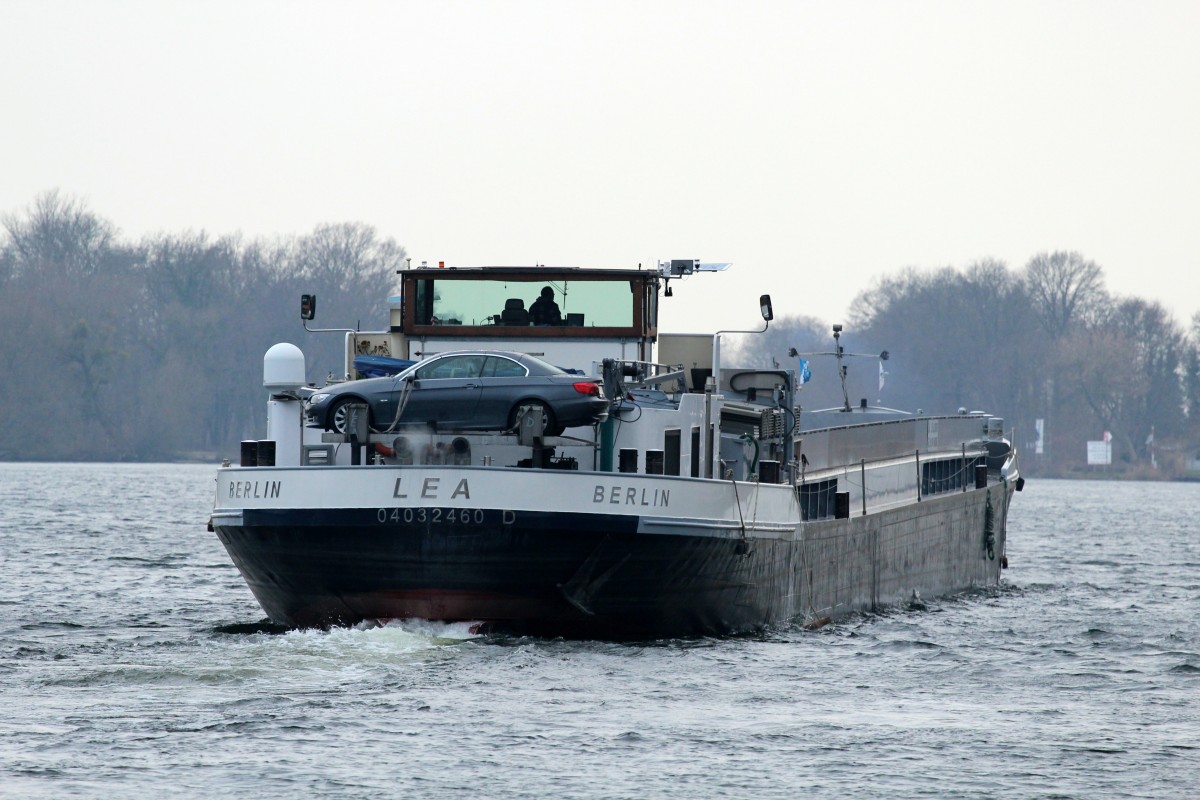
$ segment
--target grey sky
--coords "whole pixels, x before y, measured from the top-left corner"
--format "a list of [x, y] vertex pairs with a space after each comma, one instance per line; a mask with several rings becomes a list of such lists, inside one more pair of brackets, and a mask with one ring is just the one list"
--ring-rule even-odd
[[833, 322], [875, 277], [908, 266], [928, 268], [996, 257], [1019, 269], [1038, 250], [1076, 249], [1103, 266], [1110, 291], [1162, 301], [1183, 323], [1200, 308], [1200, 55], [1200, 2], [755, 3], [709, 2], [300, 3], [0, 2], [1, 212], [18, 211], [48, 188], [79, 196], [130, 236], [188, 229], [266, 235], [305, 232], [319, 222], [366, 221], [406, 246], [414, 259], [461, 265], [538, 263], [628, 267], [672, 257], [735, 262], [733, 273], [696, 277], [678, 288], [663, 324], [686, 331], [753, 324], [759, 292], [770, 291], [780, 313], [805, 313]]

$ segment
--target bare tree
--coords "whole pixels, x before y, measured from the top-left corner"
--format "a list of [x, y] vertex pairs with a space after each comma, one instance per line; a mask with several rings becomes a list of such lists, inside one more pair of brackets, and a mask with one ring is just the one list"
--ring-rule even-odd
[[1025, 282], [1033, 310], [1046, 332], [1055, 339], [1064, 335], [1087, 314], [1096, 312], [1103, 304], [1106, 296], [1102, 271], [1096, 263], [1085, 259], [1080, 253], [1073, 251], [1041, 252], [1030, 259], [1025, 269]]
[[115, 226], [88, 210], [82, 201], [62, 196], [57, 190], [51, 190], [37, 197], [23, 216], [6, 213], [0, 220], [8, 234], [14, 271], [45, 269], [61, 269], [69, 274], [82, 275], [92, 274], [100, 270], [102, 262], [109, 253], [116, 233]]
[[[1057, 383], [1059, 413], [1059, 427], [1069, 430], [1077, 441], [1097, 437], [1106, 429], [1121, 444], [1122, 460], [1149, 457], [1144, 444], [1152, 429], [1159, 439], [1176, 437], [1186, 432], [1184, 372], [1187, 365], [1186, 340], [1182, 330], [1161, 305], [1130, 297], [1117, 303], [1092, 325], [1076, 327], [1055, 343], [1053, 368], [1062, 378]], [[1092, 415], [1077, 413], [1081, 403]]]
[[394, 282], [394, 275], [405, 256], [405, 251], [391, 239], [379, 239], [374, 227], [360, 223], [320, 224], [311, 234], [298, 238], [293, 245], [293, 259], [297, 274], [307, 279], [323, 283], [333, 290], [353, 290], [377, 283], [381, 278], [385, 281], [384, 290]]
[[15, 274], [16, 270], [16, 258], [12, 248], [4, 247], [0, 252], [0, 287], [4, 286]]
[[1188, 421], [1188, 435], [1195, 442], [1200, 436], [1200, 313], [1196, 313], [1192, 318], [1190, 332], [1185, 344], [1184, 357], [1184, 375], [1185, 399]]
[[[1060, 441], [1081, 441], [1098, 438], [1102, 431], [1109, 431], [1118, 443], [1121, 460], [1127, 461], [1139, 454], [1135, 420], [1136, 410], [1145, 400], [1147, 385], [1127, 361], [1134, 344], [1125, 331], [1112, 327], [1080, 327], [1057, 341], [1053, 366], [1058, 373], [1070, 377], [1058, 383], [1057, 405], [1072, 412], [1057, 416]], [[1092, 414], [1079, 413], [1085, 409]]]
[[1031, 414], [1033, 348], [1029, 346], [1028, 300], [1021, 280], [997, 259], [981, 259], [961, 271], [950, 267], [923, 272], [910, 269], [880, 280], [856, 298], [852, 307], [852, 327], [878, 348], [888, 350], [893, 358], [887, 366], [890, 403], [901, 407], [943, 411], [965, 406], [1004, 414], [1015, 421]]
[[147, 275], [147, 285], [153, 300], [159, 304], [178, 303], [187, 308], [204, 308], [219, 300], [226, 300], [225, 296], [235, 283], [232, 275], [236, 273], [240, 239], [236, 236], [223, 237], [214, 241], [202, 230], [199, 234], [189, 232], [176, 235], [164, 235], [144, 241], [144, 265]]
[[1128, 368], [1133, 369], [1146, 388], [1142, 403], [1133, 409], [1136, 415], [1133, 422], [1143, 436], [1153, 427], [1161, 437], [1183, 434], [1186, 424], [1185, 414], [1186, 402], [1184, 376], [1187, 343], [1185, 333], [1161, 304], [1130, 297], [1117, 304], [1105, 324], [1122, 330], [1130, 340], [1132, 346], [1127, 356]]
[[916, 287], [929, 280], [930, 274], [911, 266], [895, 274], [878, 276], [871, 287], [860, 292], [855, 298], [850, 309], [847, 324], [854, 329], [863, 330], [871, 328], [876, 321], [891, 310], [898, 297], [906, 295]]

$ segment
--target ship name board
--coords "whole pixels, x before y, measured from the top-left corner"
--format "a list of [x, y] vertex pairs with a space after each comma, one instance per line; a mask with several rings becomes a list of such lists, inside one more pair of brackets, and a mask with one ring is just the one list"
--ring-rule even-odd
[[266, 499], [280, 497], [282, 481], [275, 480], [256, 481], [233, 481], [229, 482], [228, 497], [235, 499]]
[[[419, 484], [418, 497], [422, 499], [440, 499], [449, 488], [449, 484], [443, 487], [439, 477], [426, 477]], [[458, 481], [453, 490], [449, 495], [449, 499], [453, 500], [461, 497], [470, 500], [470, 493], [468, 479], [463, 478]], [[405, 499], [409, 497], [406, 489], [402, 489], [402, 478], [396, 478], [393, 491], [393, 498]]]
[[660, 507], [668, 507], [670, 490], [662, 488], [633, 487], [617, 485], [595, 485], [592, 502], [617, 505], [630, 505]]

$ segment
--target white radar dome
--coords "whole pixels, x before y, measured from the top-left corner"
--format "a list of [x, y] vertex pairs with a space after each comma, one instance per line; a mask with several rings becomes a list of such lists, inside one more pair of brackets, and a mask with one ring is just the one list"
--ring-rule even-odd
[[273, 391], [297, 390], [306, 384], [305, 358], [303, 352], [295, 345], [288, 343], [278, 343], [271, 347], [264, 356], [263, 373], [264, 388]]

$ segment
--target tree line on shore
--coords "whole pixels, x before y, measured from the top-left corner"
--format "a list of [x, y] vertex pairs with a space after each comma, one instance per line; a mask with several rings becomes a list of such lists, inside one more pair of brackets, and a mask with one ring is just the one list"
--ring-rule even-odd
[[[1182, 477], [1200, 442], [1200, 313], [1184, 328], [1161, 304], [1134, 297], [1115, 296], [1106, 289], [1102, 267], [1076, 251], [1038, 252], [1018, 271], [995, 259], [982, 259], [963, 268], [911, 269], [879, 278], [853, 300], [840, 341], [845, 350], [877, 357], [847, 359], [849, 400], [933, 415], [975, 409], [1005, 418], [1006, 430], [1013, 431], [1026, 474], [1119, 473], [1137, 477]], [[832, 352], [834, 345], [830, 325], [811, 317], [792, 317], [775, 322], [762, 341], [742, 340], [743, 355], [760, 363], [789, 361], [788, 348], [804, 352]], [[814, 378], [800, 393], [802, 408], [842, 407], [844, 399], [832, 357], [809, 357]], [[1110, 441], [1112, 467], [1099, 469], [1087, 467], [1087, 441]], [[887, 349], [888, 361], [876, 356]]]
[[[51, 190], [22, 210], [0, 216], [0, 366], [10, 385], [0, 401], [0, 460], [147, 460], [236, 457], [238, 441], [266, 429], [260, 357], [276, 341], [302, 343], [315, 382], [317, 365], [341, 364], [342, 336], [305, 334], [297, 314], [300, 293], [318, 293], [323, 326], [378, 327], [381, 299], [393, 291], [406, 251], [365, 224], [320, 224], [311, 233], [269, 239], [186, 231], [123, 241], [117, 228], [78, 200]], [[1144, 476], [1182, 474], [1200, 439], [1200, 314], [1185, 328], [1158, 303], [1108, 293], [1101, 267], [1075, 251], [1037, 253], [1019, 271], [990, 258], [959, 268], [911, 269], [881, 277], [854, 299], [840, 341], [846, 351], [868, 355], [847, 360], [849, 400], [936, 415], [966, 408], [1003, 416], [1016, 437], [1026, 472], [1063, 473], [1086, 465], [1086, 442], [1111, 435], [1115, 468]], [[796, 367], [789, 350], [818, 354], [834, 349], [829, 320], [785, 316], [762, 335], [740, 338], [740, 362]], [[842, 388], [831, 356], [807, 356], [814, 377], [799, 394], [805, 409], [843, 406]]]
[[77, 200], [53, 191], [40, 195], [23, 211], [0, 216], [0, 369], [9, 381], [0, 403], [0, 460], [156, 460], [237, 457], [239, 441], [265, 431], [265, 396], [262, 387], [261, 355], [276, 342], [291, 341], [304, 348], [313, 381], [315, 365], [342, 364], [342, 335], [304, 333], [299, 316], [299, 294], [317, 292], [327, 325], [376, 327], [381, 299], [391, 290], [406, 252], [391, 239], [380, 237], [372, 227], [355, 223], [318, 225], [311, 233], [271, 239], [189, 232], [150, 235], [134, 242], [122, 241], [115, 226]]

